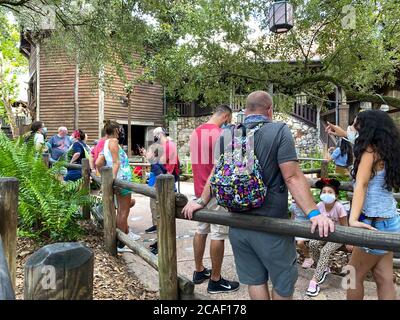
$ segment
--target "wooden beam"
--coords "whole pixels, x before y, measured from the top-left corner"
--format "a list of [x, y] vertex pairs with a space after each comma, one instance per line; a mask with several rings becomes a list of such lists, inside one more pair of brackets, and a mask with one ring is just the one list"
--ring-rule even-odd
[[104, 233], [105, 247], [107, 252], [115, 257], [117, 255], [116, 228], [116, 215], [114, 201], [113, 176], [112, 168], [108, 167], [104, 167], [101, 169], [102, 185], [102, 191], [104, 222]]
[[[149, 264], [153, 268], [158, 271], [158, 261], [157, 257], [153, 254], [145, 247], [141, 245], [137, 242], [128, 237], [125, 233], [118, 229], [117, 230], [117, 238], [122, 242], [136, 254]], [[178, 284], [180, 295], [190, 295], [194, 294], [194, 290], [195, 286], [193, 282], [188, 279], [184, 276], [178, 274]]]
[[177, 274], [176, 234], [175, 205], [175, 194], [174, 189], [175, 181], [173, 175], [161, 175], [157, 177], [156, 185], [157, 193], [157, 212], [159, 216], [157, 220], [158, 244], [158, 259], [159, 275], [160, 299], [174, 300], [178, 299]]
[[114, 186], [133, 191], [133, 192], [141, 194], [150, 197], [154, 199], [156, 198], [156, 194], [155, 189], [143, 184], [133, 183], [132, 183], [116, 179], [114, 182]]
[[42, 157], [43, 161], [48, 169], [50, 166], [50, 154], [48, 153], [42, 153]]
[[0, 234], [0, 301], [3, 300], [15, 300], [15, 295], [13, 285], [11, 280], [11, 276], [10, 276], [8, 264], [6, 260], [5, 255], [3, 248], [3, 242]]
[[0, 178], [0, 235], [2, 239], [5, 258], [7, 262], [8, 268], [11, 278], [11, 282], [14, 289], [15, 289], [16, 279], [16, 256], [17, 228], [19, 183], [16, 178]]
[[97, 176], [96, 174], [91, 172], [90, 175], [90, 176], [94, 181], [100, 185], [101, 185], [101, 177]]
[[77, 58], [75, 67], [74, 86], [74, 128], [75, 130], [79, 129], [79, 112], [80, 114], [79, 107], [79, 65], [78, 58]]
[[[400, 251], [400, 234], [377, 231], [372, 231], [365, 229], [339, 226], [335, 226], [335, 232], [331, 233], [325, 238], [320, 237], [317, 229], [312, 235], [311, 231], [311, 224], [308, 222], [301, 222], [288, 219], [283, 219], [266, 217], [239, 213], [230, 213], [206, 210], [201, 210], [194, 213], [193, 220], [197, 221], [210, 223], [245, 229], [284, 235], [300, 237], [352, 245], [394, 251]], [[180, 219], [185, 219], [179, 207], [176, 213], [176, 217]]]
[[[82, 176], [83, 180], [82, 187], [85, 191], [85, 194], [90, 195], [90, 166], [89, 159], [82, 159]], [[90, 205], [86, 204], [81, 208], [82, 211], [83, 219], [88, 220], [90, 219]]]
[[92, 250], [80, 243], [75, 242], [73, 243], [57, 243], [48, 245], [40, 249], [29, 257], [25, 265], [24, 290], [24, 300], [93, 300], [93, 294], [94, 254]]

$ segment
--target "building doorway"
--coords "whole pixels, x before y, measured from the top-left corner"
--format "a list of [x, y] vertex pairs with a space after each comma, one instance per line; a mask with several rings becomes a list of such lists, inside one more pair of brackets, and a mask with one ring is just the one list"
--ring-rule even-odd
[[[145, 137], [146, 135], [146, 126], [135, 125], [131, 125], [132, 140], [130, 143], [131, 144], [132, 156], [140, 156], [139, 150], [140, 148], [144, 148], [146, 145]], [[124, 144], [126, 143], [126, 146], [129, 142], [128, 139], [128, 125], [123, 125], [125, 132], [126, 136], [126, 140]]]

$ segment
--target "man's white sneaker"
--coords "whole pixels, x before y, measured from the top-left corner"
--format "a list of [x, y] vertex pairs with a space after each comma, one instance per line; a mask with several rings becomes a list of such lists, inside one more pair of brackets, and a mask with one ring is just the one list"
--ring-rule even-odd
[[130, 231], [128, 234], [128, 237], [135, 241], [139, 240], [141, 237], [140, 235], [133, 233], [135, 232]]
[[125, 246], [122, 248], [117, 247], [117, 249], [118, 253], [131, 252], [133, 252], [131, 249], [126, 246]]

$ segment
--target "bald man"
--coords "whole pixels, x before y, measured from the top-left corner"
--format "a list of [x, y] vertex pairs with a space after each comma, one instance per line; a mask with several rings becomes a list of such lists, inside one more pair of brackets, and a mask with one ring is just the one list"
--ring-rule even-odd
[[[290, 191], [297, 204], [307, 215], [311, 222], [311, 233], [318, 227], [320, 236], [327, 236], [329, 231], [334, 232], [334, 226], [331, 220], [319, 212], [311, 194], [309, 185], [298, 164], [294, 141], [290, 130], [284, 123], [276, 123], [272, 121], [273, 116], [272, 97], [264, 91], [256, 91], [247, 96], [244, 125], [249, 129], [261, 125], [260, 129], [255, 133], [254, 144], [254, 150], [263, 171], [263, 180], [268, 190], [265, 202], [262, 207], [248, 211], [245, 213], [275, 218], [288, 219], [288, 190]], [[236, 267], [240, 282], [248, 285], [250, 299], [266, 299], [285, 300], [292, 299], [297, 278], [296, 251], [294, 237], [247, 230], [231, 227], [229, 235], [234, 255]], [[183, 211], [186, 217], [191, 218], [194, 212], [204, 207], [211, 198], [209, 180], [201, 196], [203, 203], [195, 202], [189, 202]], [[270, 295], [268, 288], [268, 281], [272, 282], [272, 295]]]

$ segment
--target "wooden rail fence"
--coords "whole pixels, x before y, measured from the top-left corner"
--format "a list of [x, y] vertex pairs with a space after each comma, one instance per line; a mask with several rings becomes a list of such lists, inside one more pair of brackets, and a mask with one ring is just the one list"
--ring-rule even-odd
[[[183, 219], [182, 210], [188, 200], [185, 195], [174, 193], [174, 179], [172, 175], [160, 175], [157, 179], [157, 192], [145, 185], [131, 183], [113, 179], [111, 168], [106, 167], [102, 168], [100, 178], [88, 170], [87, 165], [84, 160], [82, 165], [67, 166], [71, 168], [82, 169], [83, 179], [83, 187], [86, 189], [91, 178], [102, 186], [102, 200], [104, 216], [104, 238], [106, 251], [112, 255], [117, 255], [117, 238], [139, 255], [154, 268], [158, 270], [160, 287], [159, 291], [161, 299], [181, 299], [194, 298], [194, 284], [185, 277], [178, 274], [177, 265], [176, 242], [176, 219]], [[317, 230], [314, 234], [310, 234], [310, 223], [294, 221], [290, 219], [280, 219], [244, 214], [201, 210], [193, 214], [193, 220], [224, 225], [232, 227], [291, 236], [296, 236], [314, 239], [321, 239], [334, 242], [400, 252], [400, 234], [366, 230], [357, 228], [336, 226], [336, 231], [325, 238], [320, 237]], [[115, 206], [113, 201], [115, 188], [123, 188], [156, 199], [158, 211], [158, 243], [159, 251], [158, 258], [138, 243], [132, 240], [124, 233], [116, 228], [116, 215]], [[15, 257], [18, 183], [17, 179], [0, 179], [0, 278], [1, 284], [0, 299], [10, 299], [14, 298], [13, 284], [15, 284]], [[343, 183], [340, 189], [346, 191], [352, 191], [352, 185]], [[315, 187], [315, 180], [309, 180], [310, 187]], [[85, 264], [90, 269], [90, 254]], [[396, 199], [400, 200], [400, 196], [396, 195]], [[324, 169], [319, 173], [324, 174]], [[10, 269], [10, 275], [6, 274]]]

